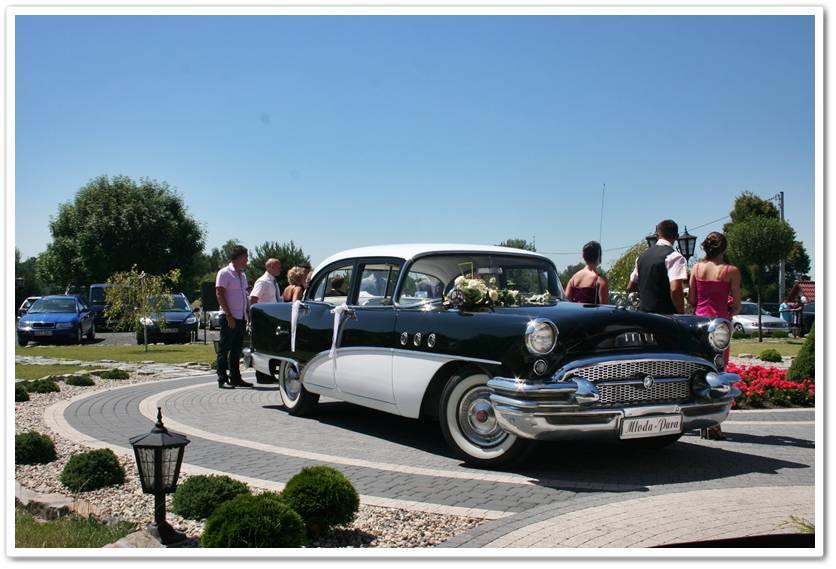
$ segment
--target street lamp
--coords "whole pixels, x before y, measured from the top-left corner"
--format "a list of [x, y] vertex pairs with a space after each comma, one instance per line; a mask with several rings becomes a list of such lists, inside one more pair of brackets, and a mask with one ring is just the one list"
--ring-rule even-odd
[[645, 239], [648, 245], [648, 247], [652, 247], [656, 245], [658, 238], [655, 231], [646, 236]]
[[677, 242], [678, 250], [685, 257], [686, 262], [694, 255], [697, 240], [696, 236], [690, 235], [687, 230], [687, 226], [686, 225], [685, 232], [678, 237]]
[[190, 441], [183, 435], [169, 432], [162, 423], [161, 407], [158, 407], [157, 421], [150, 433], [131, 437], [130, 443], [134, 450], [143, 492], [147, 494], [154, 494], [154, 522], [149, 528], [149, 532], [164, 545], [174, 544], [185, 540], [186, 536], [173, 528], [165, 519], [165, 494], [174, 492], [180, 472], [185, 447]]

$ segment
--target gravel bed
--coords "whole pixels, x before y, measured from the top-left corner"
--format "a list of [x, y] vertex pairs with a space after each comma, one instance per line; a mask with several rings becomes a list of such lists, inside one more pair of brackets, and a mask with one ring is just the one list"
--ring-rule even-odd
[[[479, 518], [470, 518], [371, 506], [361, 504], [355, 521], [348, 527], [335, 529], [331, 534], [313, 543], [311, 547], [386, 547], [399, 548], [426, 547], [436, 545], [485, 521]], [[70, 491], [60, 482], [59, 477], [70, 456], [91, 449], [86, 446], [72, 442], [47, 428], [43, 418], [45, 410], [56, 402], [70, 399], [82, 393], [133, 384], [155, 381], [155, 377], [132, 372], [128, 380], [106, 380], [95, 377], [96, 387], [76, 387], [59, 382], [61, 392], [44, 394], [30, 393], [30, 401], [15, 403], [15, 434], [32, 430], [49, 435], [55, 444], [58, 460], [42, 465], [15, 465], [15, 477], [20, 484], [37, 493], [71, 495]], [[75, 496], [96, 506], [99, 518], [105, 521], [126, 521], [143, 527], [153, 522], [152, 497], [141, 492], [134, 457], [117, 454], [126, 472], [126, 480], [124, 484], [79, 494]], [[196, 540], [203, 531], [203, 522], [187, 520], [170, 512], [171, 496], [167, 496], [167, 520], [171, 525], [191, 538]], [[252, 488], [253, 493], [260, 493], [262, 489]], [[180, 481], [189, 477], [182, 474]]]

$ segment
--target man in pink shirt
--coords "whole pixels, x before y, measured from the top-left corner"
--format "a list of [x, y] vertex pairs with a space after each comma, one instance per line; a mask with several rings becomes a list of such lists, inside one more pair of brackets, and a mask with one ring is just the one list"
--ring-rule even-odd
[[232, 387], [252, 387], [252, 384], [243, 381], [240, 374], [240, 359], [242, 354], [244, 333], [246, 326], [248, 302], [248, 283], [244, 270], [248, 262], [248, 250], [239, 244], [232, 248], [230, 256], [231, 263], [218, 271], [216, 279], [216, 294], [222, 314], [220, 322], [220, 339], [217, 357], [217, 372], [219, 388], [224, 388], [225, 383]]

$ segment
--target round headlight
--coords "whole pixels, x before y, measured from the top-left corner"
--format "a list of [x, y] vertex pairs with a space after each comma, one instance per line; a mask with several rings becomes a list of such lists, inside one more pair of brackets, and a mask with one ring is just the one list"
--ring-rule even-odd
[[707, 331], [708, 336], [708, 341], [712, 348], [719, 352], [725, 350], [729, 345], [731, 338], [731, 325], [727, 320], [721, 319], [715, 319], [710, 322]]
[[532, 354], [541, 355], [547, 354], [553, 350], [556, 344], [558, 333], [557, 327], [550, 321], [545, 319], [538, 318], [529, 322], [526, 331], [526, 345], [528, 349]]

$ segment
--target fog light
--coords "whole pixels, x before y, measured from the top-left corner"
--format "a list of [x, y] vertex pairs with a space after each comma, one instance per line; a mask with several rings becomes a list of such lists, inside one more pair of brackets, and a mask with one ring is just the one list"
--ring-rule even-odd
[[545, 360], [540, 359], [534, 362], [533, 369], [536, 375], [541, 375], [545, 374], [548, 368], [548, 364]]

